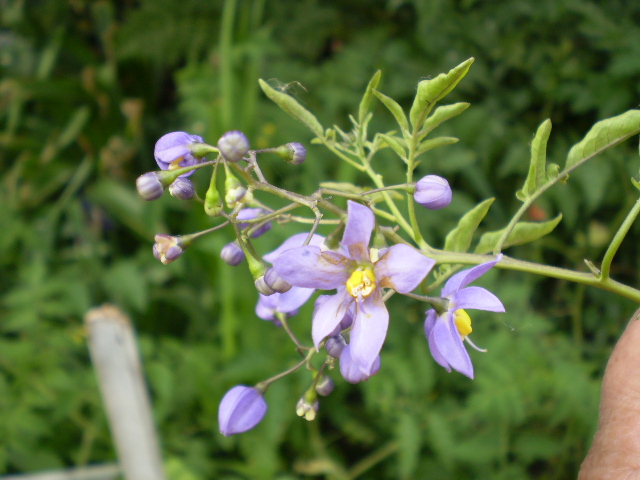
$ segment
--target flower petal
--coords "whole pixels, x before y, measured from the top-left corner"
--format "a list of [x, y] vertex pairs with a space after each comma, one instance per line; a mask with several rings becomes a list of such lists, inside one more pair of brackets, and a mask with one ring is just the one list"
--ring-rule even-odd
[[348, 266], [351, 260], [335, 252], [327, 251], [323, 253], [318, 246], [304, 246], [294, 248], [283, 253], [273, 261], [273, 266], [279, 275], [291, 285], [306, 288], [316, 288], [328, 290], [336, 288], [340, 285], [344, 285], [349, 277]]
[[[441, 360], [444, 360], [448, 366], [473, 379], [473, 366], [470, 358], [464, 346], [453, 320], [451, 313], [448, 313], [445, 318], [441, 317], [438, 318], [429, 337], [429, 343], [435, 360], [439, 363], [444, 366]], [[434, 354], [434, 350], [439, 354], [440, 359]], [[445, 367], [449, 371], [451, 370], [446, 365]]]
[[425, 256], [417, 250], [407, 245], [401, 244], [397, 244], [386, 250], [385, 254], [375, 263], [375, 274], [380, 286], [387, 288], [392, 288], [400, 293], [409, 293], [420, 284], [436, 263], [435, 261]]
[[356, 313], [350, 338], [351, 354], [354, 361], [360, 364], [361, 368], [367, 375], [371, 375], [375, 360], [379, 354], [384, 343], [388, 328], [389, 320], [389, 314], [385, 304], [380, 290], [377, 289], [360, 304], [356, 304]]
[[291, 289], [284, 293], [280, 294], [278, 298], [277, 311], [284, 313], [289, 313], [294, 311], [301, 307], [305, 303], [307, 302], [315, 290], [311, 288], [292, 287]]
[[[271, 263], [284, 252], [296, 247], [301, 247], [308, 236], [308, 233], [299, 233], [290, 237], [286, 240], [275, 250], [263, 256], [264, 261]], [[319, 247], [323, 244], [325, 237], [320, 235], [314, 234], [309, 244], [315, 246]]]
[[504, 304], [492, 293], [481, 287], [472, 286], [460, 290], [451, 297], [451, 300], [455, 309], [472, 309], [489, 311], [494, 312], [505, 312]]
[[278, 303], [278, 297], [282, 294], [276, 293], [270, 296], [266, 296], [262, 294], [259, 294], [259, 298], [255, 308], [255, 312], [258, 317], [264, 320], [275, 320], [276, 307]]
[[219, 428], [221, 433], [226, 436], [232, 435], [245, 432], [255, 427], [263, 418], [267, 410], [267, 405], [261, 392], [254, 388], [241, 385], [237, 385], [227, 392], [220, 403], [218, 416], [219, 420]]
[[379, 371], [380, 365], [380, 356], [378, 355], [375, 360], [370, 374], [365, 373], [358, 362], [353, 360], [351, 353], [351, 344], [344, 347], [340, 356], [340, 371], [343, 377], [347, 382], [355, 384], [368, 379], [370, 376], [374, 375]]
[[502, 254], [498, 254], [495, 260], [483, 263], [472, 268], [459, 272], [451, 277], [446, 283], [440, 294], [444, 297], [448, 297], [453, 293], [466, 286], [483, 275], [502, 259]]
[[[366, 250], [366, 254], [368, 257], [368, 247], [371, 235], [375, 225], [375, 217], [373, 213], [369, 208], [354, 201], [348, 201], [348, 207], [347, 220], [342, 240], [342, 244], [347, 247], [358, 245]], [[363, 258], [353, 257], [357, 260], [364, 260]]]
[[354, 300], [348, 293], [345, 287], [338, 289], [337, 294], [330, 296], [322, 296], [318, 298], [313, 316], [312, 325], [312, 336], [314, 344], [317, 349], [324, 338], [330, 335], [343, 318], [346, 312]]

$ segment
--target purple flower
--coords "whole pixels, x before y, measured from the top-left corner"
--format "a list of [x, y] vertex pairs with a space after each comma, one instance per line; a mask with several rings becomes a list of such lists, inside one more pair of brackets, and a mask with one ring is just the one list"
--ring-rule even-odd
[[415, 201], [424, 207], [433, 210], [441, 209], [449, 205], [452, 199], [452, 191], [447, 180], [442, 177], [435, 175], [427, 175], [421, 179], [416, 183], [414, 195]]
[[[193, 155], [192, 146], [197, 143], [204, 143], [203, 139], [199, 136], [195, 135], [191, 135], [185, 132], [171, 132], [161, 137], [156, 143], [154, 151], [154, 156], [159, 167], [163, 170], [171, 170], [182, 167], [192, 166], [200, 163], [200, 159]], [[193, 174], [193, 171], [180, 175], [183, 177]]]
[[244, 133], [237, 131], [229, 131], [221, 136], [218, 142], [218, 148], [223, 157], [229, 162], [237, 162], [243, 158], [249, 151], [250, 146], [247, 138]]
[[[261, 208], [244, 208], [237, 213], [236, 220], [252, 220], [264, 215], [268, 214], [269, 212]], [[271, 222], [267, 221], [259, 227], [252, 233], [251, 238], [256, 238], [262, 235], [271, 229]], [[257, 224], [240, 223], [239, 225], [241, 229], [245, 229], [250, 225], [254, 226]]]
[[184, 251], [187, 246], [183, 244], [180, 237], [163, 234], [158, 234], [154, 236], [156, 242], [153, 247], [153, 253], [156, 259], [157, 259], [166, 265], [177, 259]]
[[481, 287], [466, 287], [469, 283], [473, 282], [489, 270], [502, 258], [500, 254], [496, 259], [457, 273], [448, 280], [442, 290], [441, 296], [449, 300], [447, 311], [439, 315], [434, 309], [428, 311], [424, 327], [431, 353], [436, 362], [449, 371], [453, 369], [473, 379], [473, 366], [470, 358], [463, 344], [463, 340], [467, 341], [473, 348], [482, 351], [471, 342], [468, 336], [471, 332], [471, 321], [465, 309], [474, 309], [495, 312], [505, 312], [504, 306], [497, 297], [487, 290]]
[[263, 397], [263, 393], [255, 388], [240, 385], [234, 387], [225, 394], [220, 404], [218, 416], [219, 422], [219, 430], [224, 436], [228, 436], [245, 432], [255, 427], [263, 418], [267, 410], [267, 405]]
[[356, 312], [350, 337], [350, 351], [355, 367], [359, 368], [363, 375], [370, 376], [385, 339], [388, 327], [389, 315], [383, 300], [382, 288], [391, 288], [400, 293], [409, 293], [422, 281], [436, 262], [408, 245], [398, 244], [388, 248], [380, 258], [377, 249], [369, 250], [368, 245], [375, 223], [374, 213], [368, 208], [355, 202], [348, 201], [348, 217], [341, 244], [340, 252], [324, 251], [318, 246], [309, 245], [295, 248], [285, 252], [273, 261], [273, 265], [282, 278], [294, 286], [328, 290], [337, 289], [337, 293], [326, 300], [314, 313], [312, 331], [313, 340], [316, 347], [337, 327], [351, 306], [355, 305]]
[[354, 361], [351, 350], [351, 345], [347, 345], [342, 351], [340, 358], [340, 373], [347, 382], [355, 384], [366, 380], [377, 373], [380, 367], [380, 357], [378, 354], [376, 357], [369, 372], [367, 373], [361, 368], [359, 362]]

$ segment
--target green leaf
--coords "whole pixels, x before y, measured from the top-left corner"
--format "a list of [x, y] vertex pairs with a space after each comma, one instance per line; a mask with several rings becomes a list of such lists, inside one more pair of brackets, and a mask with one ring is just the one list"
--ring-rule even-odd
[[418, 85], [417, 93], [410, 111], [410, 119], [415, 132], [421, 129], [429, 113], [436, 103], [447, 95], [459, 82], [467, 73], [474, 60], [473, 56], [445, 74], [440, 74], [436, 78], [421, 81]]
[[376, 90], [372, 91], [389, 110], [394, 116], [396, 120], [404, 133], [409, 131], [409, 126], [408, 121], [404, 112], [401, 107], [396, 101], [389, 97]]
[[[552, 232], [562, 219], [562, 213], [553, 219], [543, 222], [518, 222], [508, 236], [503, 248], [528, 243], [536, 240]], [[501, 237], [504, 232], [504, 229], [497, 231], [487, 232], [483, 234], [475, 250], [475, 253], [482, 254], [491, 252]]]
[[434, 148], [442, 146], [449, 145], [456, 143], [460, 140], [454, 137], [437, 137], [435, 138], [426, 140], [421, 143], [416, 150], [415, 157], [417, 157], [422, 154]]
[[373, 92], [377, 87], [379, 83], [381, 76], [381, 72], [379, 69], [373, 76], [368, 85], [366, 89], [360, 104], [359, 108], [358, 121], [361, 126], [363, 125], [366, 116], [369, 110], [371, 101], [373, 97]]
[[523, 187], [516, 195], [520, 200], [524, 201], [532, 195], [547, 181], [548, 177], [546, 171], [546, 149], [552, 126], [551, 122], [548, 118], [540, 125], [532, 142], [531, 149], [531, 157], [529, 171]]
[[419, 422], [416, 422], [415, 415], [405, 411], [398, 411], [399, 418], [396, 419], [396, 426], [395, 435], [399, 446], [398, 453], [398, 477], [401, 479], [408, 479], [415, 478], [414, 474], [418, 463], [422, 440], [421, 441], [422, 433], [419, 426]]
[[479, 225], [486, 215], [495, 198], [489, 198], [479, 204], [463, 216], [460, 220], [456, 228], [449, 232], [445, 240], [445, 244], [444, 248], [446, 251], [459, 252], [465, 252], [469, 249], [473, 236]]
[[401, 143], [402, 140], [397, 137], [391, 135], [383, 134], [378, 134], [382, 141], [380, 147], [383, 148], [388, 145], [395, 153], [406, 162], [406, 152], [404, 148]]
[[271, 87], [268, 83], [261, 79], [259, 79], [260, 86], [266, 95], [286, 112], [306, 125], [319, 137], [324, 137], [324, 129], [313, 114], [300, 105], [294, 98], [287, 94], [278, 91]]
[[620, 143], [632, 136], [640, 133], [640, 110], [630, 110], [622, 114], [596, 123], [586, 135], [583, 140], [573, 146], [569, 152], [565, 166], [565, 170], [576, 166], [591, 158], [605, 150]]
[[420, 131], [418, 139], [420, 140], [429, 133], [446, 121], [464, 112], [471, 104], [465, 102], [455, 103], [455, 104], [440, 106], [427, 118], [421, 131]]

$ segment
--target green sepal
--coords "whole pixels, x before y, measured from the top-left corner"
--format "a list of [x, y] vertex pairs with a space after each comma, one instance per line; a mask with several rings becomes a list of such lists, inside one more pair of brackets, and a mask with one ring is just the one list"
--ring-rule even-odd
[[324, 129], [314, 115], [299, 104], [294, 98], [287, 94], [278, 91], [270, 86], [268, 83], [261, 79], [259, 79], [260, 86], [266, 95], [275, 103], [286, 112], [306, 125], [315, 134], [319, 137], [323, 137], [324, 133]]
[[381, 78], [381, 70], [378, 70], [373, 76], [370, 81], [366, 89], [362, 99], [359, 106], [358, 123], [362, 126], [365, 122], [366, 117], [368, 112], [369, 112], [370, 104], [373, 98], [373, 92], [377, 87]]
[[455, 104], [439, 106], [426, 120], [423, 127], [418, 136], [418, 140], [420, 140], [440, 125], [446, 121], [457, 116], [466, 110], [471, 104], [464, 102], [460, 102]]
[[543, 185], [548, 181], [546, 162], [546, 149], [552, 126], [551, 122], [548, 118], [539, 126], [531, 145], [531, 154], [530, 165], [528, 175], [524, 183], [523, 188], [516, 193], [517, 198], [522, 201], [525, 201], [539, 189]]
[[629, 110], [623, 114], [597, 122], [580, 142], [574, 145], [569, 152], [566, 163], [565, 170], [580, 164], [605, 150], [622, 142], [632, 136], [640, 133], [640, 110]]
[[[532, 242], [552, 232], [562, 219], [562, 214], [559, 215], [553, 219], [543, 222], [518, 222], [513, 229], [507, 238], [503, 246], [503, 249], [508, 247]], [[480, 239], [474, 253], [481, 254], [492, 252], [505, 230], [503, 229], [498, 231], [486, 232]]]
[[445, 240], [444, 250], [454, 252], [467, 252], [471, 244], [473, 236], [479, 225], [486, 215], [495, 198], [489, 198], [476, 206], [471, 210], [461, 217], [456, 228], [449, 232]]
[[219, 149], [208, 144], [204, 143], [195, 143], [190, 146], [190, 150], [193, 155], [197, 158], [202, 159], [207, 155], [211, 153], [219, 154]]
[[426, 140], [421, 143], [417, 148], [415, 154], [415, 158], [422, 154], [432, 149], [437, 147], [449, 145], [457, 143], [460, 139], [453, 137], [438, 137]]
[[372, 91], [389, 110], [393, 115], [401, 128], [402, 131], [408, 134], [409, 130], [409, 124], [406, 115], [403, 110], [401, 106], [392, 98], [387, 96], [376, 90]]
[[421, 81], [418, 85], [417, 93], [410, 111], [410, 118], [414, 131], [418, 131], [422, 128], [425, 121], [434, 105], [452, 91], [459, 82], [467, 73], [474, 60], [472, 57], [448, 72], [439, 75], [435, 78]]

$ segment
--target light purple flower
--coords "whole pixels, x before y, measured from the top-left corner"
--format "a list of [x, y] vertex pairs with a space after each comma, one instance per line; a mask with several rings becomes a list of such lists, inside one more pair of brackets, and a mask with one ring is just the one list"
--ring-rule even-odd
[[473, 366], [463, 343], [465, 339], [473, 348], [482, 351], [469, 340], [468, 336], [471, 332], [471, 321], [464, 309], [474, 309], [495, 312], [505, 312], [504, 306], [496, 296], [482, 287], [466, 287], [471, 283], [487, 272], [502, 258], [500, 254], [496, 259], [457, 273], [448, 280], [442, 290], [441, 296], [449, 300], [448, 310], [440, 315], [433, 309], [428, 311], [424, 327], [431, 353], [436, 362], [449, 371], [453, 369], [473, 379]]
[[155, 234], [155, 243], [153, 247], [153, 251], [154, 257], [166, 265], [177, 259], [184, 251], [187, 246], [182, 241], [181, 237], [164, 234]]
[[375, 249], [369, 250], [368, 244], [375, 225], [375, 218], [371, 209], [349, 200], [347, 221], [342, 239], [340, 252], [324, 251], [319, 247], [311, 245], [291, 249], [274, 260], [273, 265], [283, 279], [295, 286], [328, 290], [337, 289], [337, 293], [326, 300], [314, 313], [312, 331], [313, 340], [316, 347], [336, 328], [351, 306], [355, 304], [356, 312], [350, 337], [351, 358], [363, 375], [370, 376], [385, 339], [388, 327], [389, 315], [383, 300], [382, 288], [391, 288], [400, 293], [409, 293], [422, 281], [436, 262], [408, 245], [398, 244], [389, 248], [378, 258], [379, 252]]
[[380, 356], [377, 355], [369, 372], [367, 373], [360, 367], [360, 363], [353, 360], [351, 349], [351, 345], [347, 345], [342, 351], [340, 358], [340, 370], [341, 374], [346, 381], [350, 383], [355, 384], [366, 380], [377, 373], [380, 368]]
[[225, 394], [220, 404], [218, 416], [219, 422], [219, 430], [224, 436], [228, 436], [245, 432], [255, 427], [263, 418], [267, 410], [267, 405], [263, 397], [263, 393], [256, 388], [240, 385], [234, 387]]
[[[193, 155], [192, 146], [197, 143], [204, 143], [203, 139], [199, 136], [178, 131], [166, 134], [159, 139], [156, 143], [154, 151], [154, 156], [157, 163], [162, 170], [171, 170], [182, 167], [192, 166], [198, 164], [201, 160]], [[191, 171], [180, 176], [185, 177], [195, 173]]]
[[452, 191], [447, 180], [445, 178], [435, 175], [427, 175], [421, 179], [416, 183], [414, 195], [414, 200], [424, 207], [433, 210], [442, 209], [450, 204], [452, 199]]

